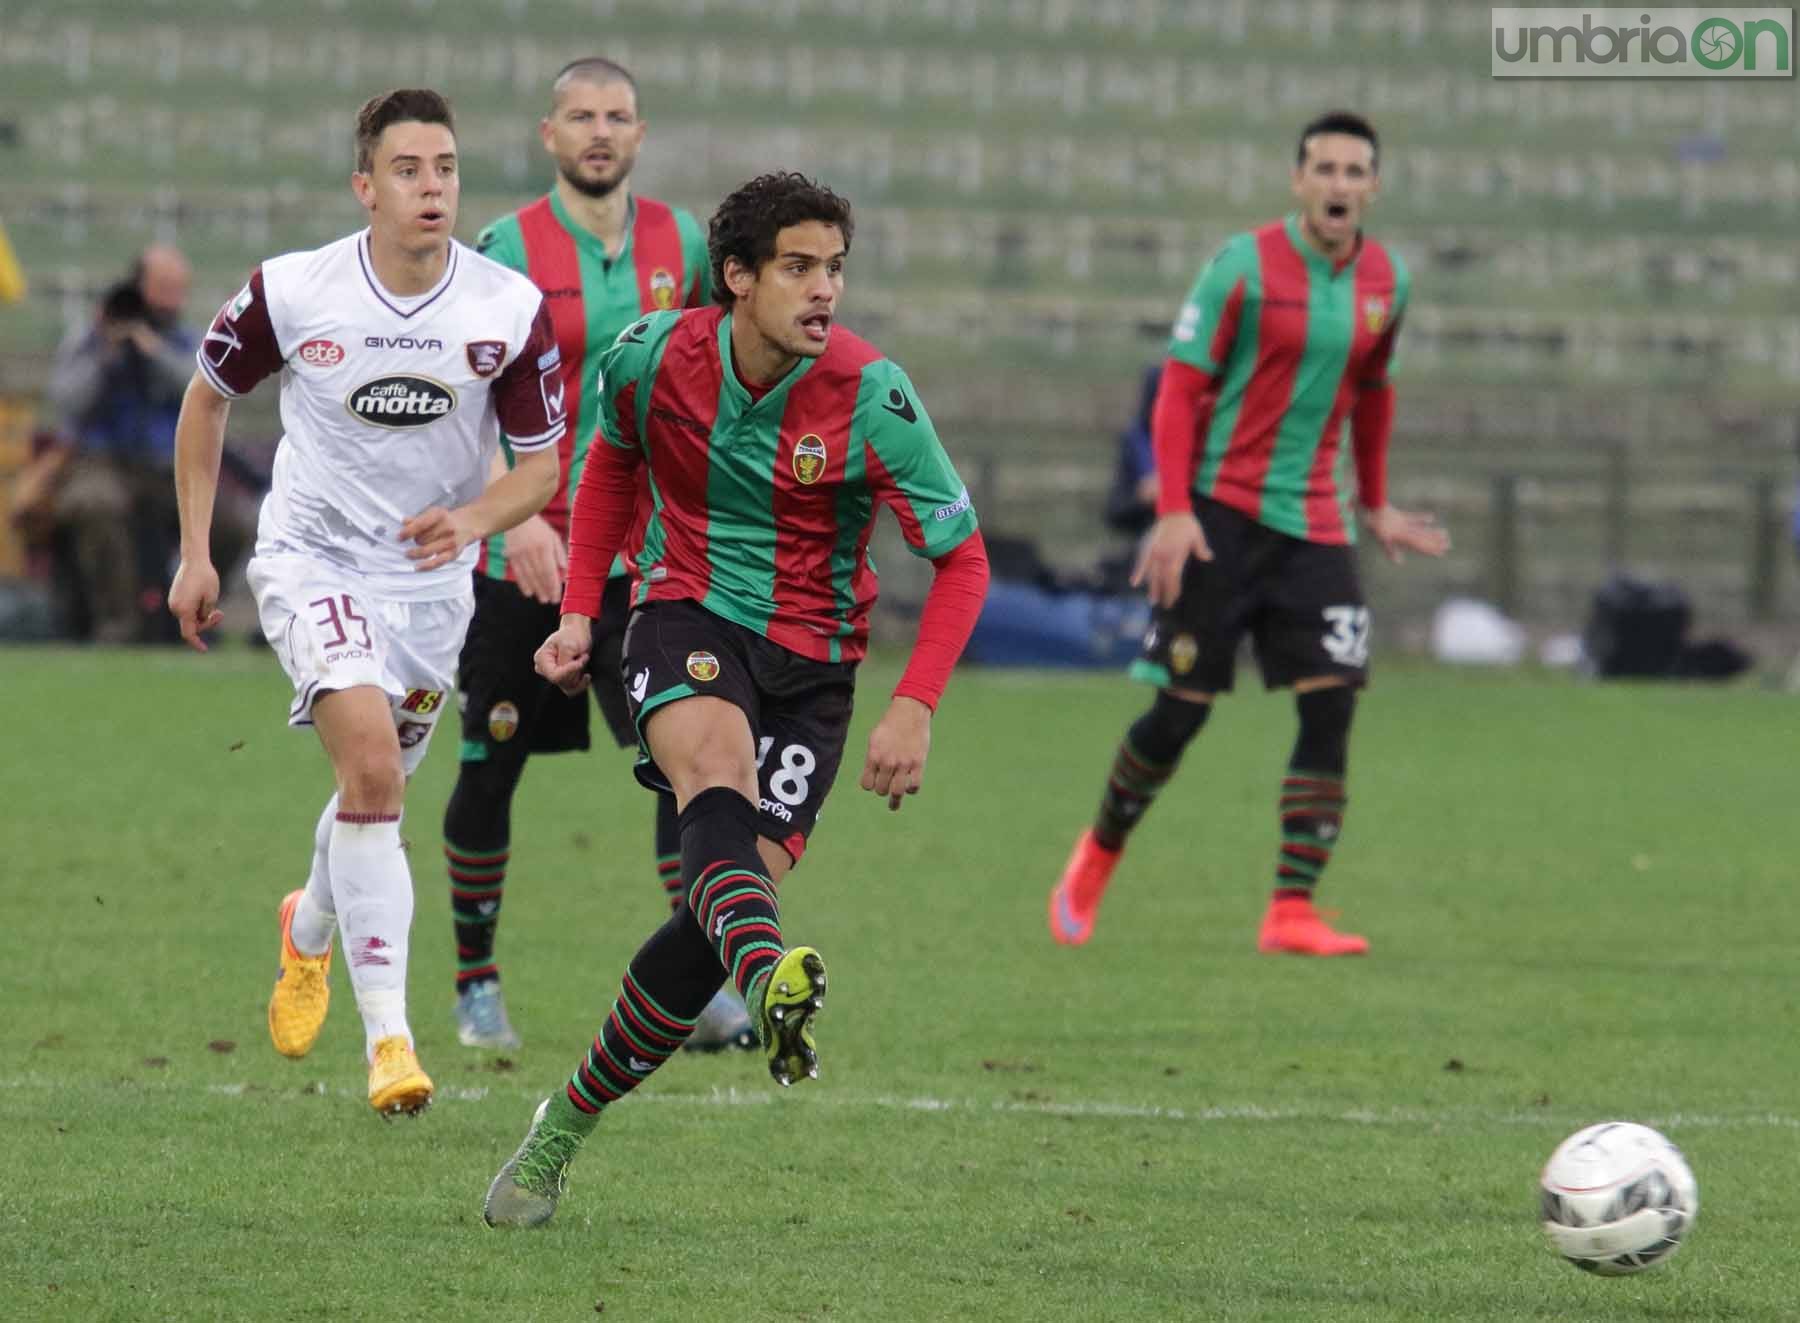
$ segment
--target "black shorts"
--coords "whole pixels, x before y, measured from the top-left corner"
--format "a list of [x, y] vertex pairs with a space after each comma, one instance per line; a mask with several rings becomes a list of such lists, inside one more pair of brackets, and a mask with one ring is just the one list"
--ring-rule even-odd
[[1178, 599], [1171, 608], [1158, 608], [1131, 675], [1163, 687], [1215, 693], [1232, 689], [1237, 649], [1246, 633], [1251, 637], [1265, 686], [1275, 688], [1313, 677], [1340, 676], [1359, 686], [1367, 682], [1370, 614], [1363, 600], [1353, 547], [1314, 543], [1276, 531], [1229, 507], [1205, 497], [1196, 497], [1195, 510], [1215, 559], [1209, 562], [1189, 560]]
[[[632, 612], [624, 640], [622, 671], [626, 695], [639, 729], [656, 709], [689, 696], [708, 695], [729, 701], [745, 712], [756, 746], [760, 799], [760, 834], [782, 845], [798, 862], [840, 766], [852, 714], [855, 662], [826, 663], [808, 659], [691, 601], [652, 602]], [[640, 782], [654, 789], [669, 790], [667, 779], [652, 759], [644, 744], [636, 770]]]
[[[462, 714], [462, 761], [472, 762], [512, 753], [545, 754], [590, 748], [587, 696], [569, 696], [535, 673], [534, 652], [560, 624], [560, 606], [529, 599], [513, 582], [475, 575], [476, 608], [458, 662], [458, 685]], [[607, 580], [589, 664], [593, 695], [619, 748], [634, 747], [638, 738], [617, 676], [627, 610], [627, 578], [621, 574]]]

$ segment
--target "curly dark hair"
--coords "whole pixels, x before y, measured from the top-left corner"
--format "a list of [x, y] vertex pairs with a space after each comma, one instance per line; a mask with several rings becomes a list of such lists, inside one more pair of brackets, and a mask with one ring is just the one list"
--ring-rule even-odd
[[855, 228], [850, 202], [827, 187], [796, 172], [774, 172], [758, 176], [736, 189], [722, 201], [709, 222], [708, 247], [715, 301], [729, 308], [736, 300], [725, 280], [725, 261], [732, 257], [754, 272], [775, 256], [777, 236], [783, 228], [815, 220], [839, 228], [847, 251]]
[[442, 124], [455, 136], [453, 114], [449, 101], [438, 92], [428, 89], [398, 89], [371, 97], [358, 111], [355, 131], [356, 169], [365, 175], [372, 170], [375, 149], [386, 127], [399, 122], [416, 122]]

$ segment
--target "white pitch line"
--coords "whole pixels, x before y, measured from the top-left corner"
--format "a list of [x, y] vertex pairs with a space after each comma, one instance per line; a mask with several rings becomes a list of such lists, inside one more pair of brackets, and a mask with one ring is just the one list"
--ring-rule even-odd
[[[700, 1092], [654, 1092], [633, 1094], [626, 1101], [631, 1105], [722, 1107], [789, 1105], [966, 1116], [1007, 1115], [1055, 1118], [1165, 1122], [1178, 1124], [1311, 1122], [1373, 1127], [1580, 1126], [1597, 1118], [1549, 1108], [1505, 1110], [1468, 1109], [1277, 1107], [1253, 1103], [1216, 1104], [1188, 1107], [1096, 1100], [942, 1098], [928, 1095], [837, 1093], [821, 1086], [789, 1099], [778, 1093], [730, 1087]], [[1633, 1116], [1636, 1121], [1667, 1131], [1699, 1129], [1759, 1129], [1800, 1130], [1800, 1117], [1773, 1112], [1735, 1114], [1674, 1112]], [[310, 1097], [363, 1098], [363, 1090], [313, 1081], [296, 1088], [243, 1082], [192, 1087], [149, 1081], [135, 1087], [162, 1092], [198, 1092], [227, 1097], [255, 1096], [298, 1102]], [[439, 1088], [435, 1103], [527, 1103], [543, 1098], [544, 1091], [509, 1085]], [[0, 1089], [68, 1090], [72, 1082], [35, 1076], [0, 1077]]]

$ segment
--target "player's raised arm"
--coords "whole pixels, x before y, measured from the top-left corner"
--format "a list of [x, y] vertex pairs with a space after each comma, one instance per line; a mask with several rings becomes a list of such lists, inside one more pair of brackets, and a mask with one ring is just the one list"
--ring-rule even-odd
[[934, 571], [913, 651], [888, 709], [872, 731], [860, 787], [886, 797], [892, 810], [921, 788], [929, 746], [931, 717], [979, 617], [989, 578], [988, 559], [966, 486], [961, 482], [908, 378], [896, 365], [884, 364], [885, 372], [874, 376], [872, 394], [877, 407], [863, 412], [869, 430], [864, 457], [872, 491], [895, 512], [910, 550], [931, 559]]

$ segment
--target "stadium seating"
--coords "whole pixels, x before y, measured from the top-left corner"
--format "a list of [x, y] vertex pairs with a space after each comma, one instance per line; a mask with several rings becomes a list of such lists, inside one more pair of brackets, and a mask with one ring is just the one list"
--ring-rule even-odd
[[[70, 0], [14, 8], [0, 50], [0, 150], [6, 222], [34, 281], [31, 310], [0, 321], [0, 391], [32, 387], [60, 330], [148, 239], [177, 241], [197, 262], [196, 314], [227, 295], [257, 256], [343, 233], [360, 216], [346, 189], [349, 109], [366, 93], [403, 80], [441, 86], [457, 101], [465, 166], [463, 236], [544, 186], [534, 127], [549, 76], [574, 51], [602, 50], [637, 70], [652, 131], [638, 184], [700, 211], [752, 170], [779, 165], [821, 173], [857, 200], [861, 221], [848, 319], [905, 362], [976, 481], [985, 518], [1043, 538], [1052, 558], [1080, 564], [1104, 542], [1097, 518], [1116, 429], [1198, 263], [1230, 231], [1283, 210], [1294, 129], [1331, 103], [1366, 108], [1386, 138], [1379, 230], [1412, 265], [1418, 293], [1405, 340], [1396, 497], [1439, 500], [1458, 521], [1459, 549], [1442, 571], [1376, 578], [1385, 604], [1423, 608], [1449, 588], [1493, 592], [1504, 579], [1519, 610], [1560, 618], [1606, 567], [1593, 564], [1585, 481], [1626, 482], [1625, 559], [1683, 548], [1722, 588], [1708, 603], [1728, 617], [1782, 605], [1748, 583], [1757, 558], [1736, 534], [1680, 543], [1688, 529], [1753, 524], [1757, 486], [1785, 480], [1793, 439], [1784, 404], [1800, 383], [1799, 266], [1790, 239], [1800, 202], [1790, 100], [1779, 87], [1734, 83], [1509, 82], [1469, 75], [1484, 59], [1486, 8], [1393, 0], [645, 0], [500, 0], [481, 6], [418, 0], [371, 8], [340, 0]], [[1500, 575], [1487, 528], [1502, 517], [1523, 521], [1506, 543], [1531, 552]], [[1515, 513], [1495, 509], [1494, 478], [1514, 476]]]

